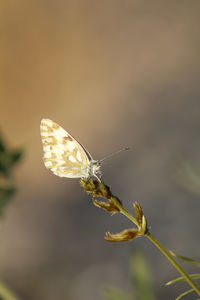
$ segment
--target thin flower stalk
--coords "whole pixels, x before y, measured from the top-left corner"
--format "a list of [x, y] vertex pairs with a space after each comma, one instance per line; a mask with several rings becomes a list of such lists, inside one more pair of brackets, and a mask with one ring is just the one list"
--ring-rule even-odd
[[[110, 188], [101, 181], [91, 178], [81, 179], [80, 184], [88, 194], [92, 195], [92, 200], [94, 205], [105, 210], [112, 214], [118, 213], [122, 214], [130, 220], [136, 227], [124, 230], [118, 233], [112, 234], [109, 232], [106, 233], [105, 238], [107, 241], [114, 242], [130, 241], [139, 236], [144, 236], [148, 238], [164, 255], [176, 269], [185, 279], [195, 292], [200, 296], [200, 288], [184, 270], [165, 247], [150, 233], [146, 218], [141, 207], [139, 203], [134, 203], [134, 207], [136, 215], [135, 217], [125, 209], [121, 201], [118, 197], [114, 196]], [[100, 201], [96, 198], [102, 198], [107, 201]]]

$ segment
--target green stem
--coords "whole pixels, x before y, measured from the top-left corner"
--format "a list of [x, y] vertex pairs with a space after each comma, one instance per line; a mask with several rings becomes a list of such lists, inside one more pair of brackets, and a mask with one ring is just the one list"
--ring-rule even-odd
[[120, 205], [117, 203], [118, 208], [120, 209], [120, 213], [122, 213], [124, 215], [130, 220], [139, 228], [139, 224], [135, 217], [131, 214], [121, 205]]
[[183, 269], [177, 262], [170, 253], [166, 250], [164, 246], [160, 244], [160, 243], [152, 234], [148, 233], [144, 236], [148, 237], [148, 238], [165, 256], [177, 270], [185, 279], [188, 283], [195, 291], [197, 294], [198, 295], [200, 296], [200, 289], [198, 286], [191, 278]]
[[0, 298], [7, 300], [19, 300], [19, 298], [15, 295], [14, 294], [3, 282], [0, 282]]
[[[163, 245], [161, 245], [159, 241], [151, 234], [148, 231], [145, 235], [165, 256], [177, 270], [185, 279], [192, 288], [196, 291], [197, 295], [199, 295], [200, 297], [200, 288], [191, 278], [183, 269], [177, 262], [173, 257], [166, 249]], [[120, 212], [124, 215], [135, 224], [139, 229], [139, 225], [138, 222], [133, 215], [128, 212], [122, 205], [117, 204], [120, 211]]]

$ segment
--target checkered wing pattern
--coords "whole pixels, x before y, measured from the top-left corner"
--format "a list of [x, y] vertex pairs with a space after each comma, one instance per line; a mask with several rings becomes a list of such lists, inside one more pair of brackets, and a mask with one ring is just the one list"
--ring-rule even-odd
[[51, 120], [49, 119], [42, 119], [40, 128], [44, 153], [43, 159], [45, 164], [46, 168], [50, 169], [54, 174], [61, 177], [78, 178], [88, 178], [91, 161], [93, 161], [91, 156], [87, 150], [67, 132], [60, 126]]

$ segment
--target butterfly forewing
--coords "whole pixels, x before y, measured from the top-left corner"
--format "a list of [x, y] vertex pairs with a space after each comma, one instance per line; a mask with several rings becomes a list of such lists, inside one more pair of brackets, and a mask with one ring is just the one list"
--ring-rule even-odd
[[43, 158], [45, 166], [51, 170], [55, 174], [61, 177], [68, 177], [75, 178], [84, 177], [88, 177], [88, 172], [90, 163], [92, 158], [88, 151], [68, 133], [60, 126], [51, 120], [47, 119], [43, 119], [41, 122], [41, 134], [43, 146], [44, 154]]

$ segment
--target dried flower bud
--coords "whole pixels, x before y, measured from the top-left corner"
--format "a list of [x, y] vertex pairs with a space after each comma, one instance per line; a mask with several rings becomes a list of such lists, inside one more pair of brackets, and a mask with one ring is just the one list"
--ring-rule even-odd
[[109, 201], [108, 202], [98, 201], [94, 199], [93, 200], [93, 204], [97, 207], [105, 209], [103, 210], [107, 210], [107, 211], [112, 213], [113, 214], [118, 213], [120, 210], [119, 209], [113, 202]]
[[136, 214], [136, 218], [138, 222], [140, 235], [143, 235], [147, 233], [148, 231], [147, 221], [145, 215], [144, 217], [143, 211], [139, 203], [135, 201], [134, 206]]
[[100, 184], [98, 180], [91, 178], [83, 178], [85, 179], [81, 179], [80, 184], [88, 194], [92, 194], [92, 195], [97, 197], [101, 197], [102, 195], [101, 191], [99, 190], [99, 186]]
[[93, 204], [98, 207], [102, 208], [112, 213], [112, 214], [116, 213], [120, 211], [121, 202], [118, 198], [113, 195], [109, 187], [106, 185], [104, 183], [92, 178], [85, 178], [87, 179], [82, 179], [80, 182], [81, 186], [84, 188], [87, 193], [91, 194], [94, 198], [97, 197], [101, 197], [107, 199], [107, 202], [102, 202], [95, 200], [93, 200]]
[[125, 230], [115, 234], [111, 234], [110, 232], [106, 232], [105, 240], [109, 241], [110, 242], [119, 242], [130, 241], [134, 239], [135, 238], [140, 235], [138, 231], [139, 230], [133, 229], [127, 229]]
[[[80, 181], [81, 185], [87, 193], [91, 194], [93, 198], [92, 200], [94, 205], [107, 211], [113, 214], [120, 212], [127, 216], [128, 213], [123, 207], [122, 203], [117, 197], [113, 195], [110, 188], [101, 181], [95, 179], [91, 177], [89, 178], [85, 178]], [[137, 229], [128, 229], [116, 234], [112, 234], [109, 232], [106, 233], [105, 239], [112, 242], [129, 241], [134, 239], [135, 237], [144, 235], [148, 233], [147, 222], [142, 210], [140, 204], [136, 202], [134, 206], [136, 214], [136, 219], [132, 216], [131, 220], [137, 225]], [[108, 201], [99, 201], [94, 198], [101, 197], [106, 199]]]
[[143, 214], [142, 219], [142, 223], [140, 229], [140, 234], [143, 235], [147, 234], [149, 231], [147, 224], [147, 221], [145, 216]]
[[136, 218], [138, 222], [139, 225], [143, 224], [142, 223], [143, 212], [141, 207], [139, 203], [137, 202], [134, 203], [134, 207], [136, 214]]

